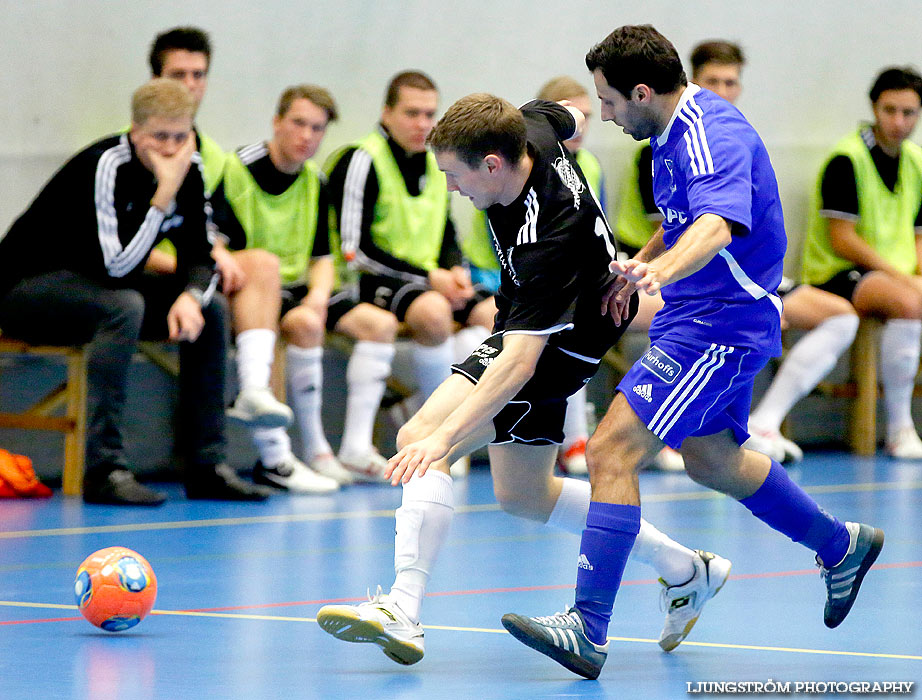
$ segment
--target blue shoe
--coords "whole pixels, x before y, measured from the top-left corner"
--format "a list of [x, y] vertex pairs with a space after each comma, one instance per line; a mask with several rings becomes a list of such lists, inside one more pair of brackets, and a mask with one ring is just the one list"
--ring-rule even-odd
[[827, 600], [824, 612], [824, 624], [830, 628], [835, 628], [843, 621], [849, 612], [857, 596], [859, 588], [865, 575], [879, 555], [884, 542], [884, 531], [869, 525], [850, 522], [846, 522], [845, 526], [850, 536], [849, 546], [845, 558], [835, 566], [827, 569], [817, 556], [817, 561], [821, 576], [825, 581], [827, 589]]
[[528, 646], [548, 656], [569, 670], [588, 679], [596, 679], [599, 675], [607, 657], [609, 645], [608, 641], [603, 645], [598, 645], [590, 641], [584, 632], [584, 623], [580, 612], [575, 608], [571, 608], [565, 613], [559, 613], [552, 616], [531, 618], [513, 614], [507, 614], [502, 617], [502, 624], [511, 635]]

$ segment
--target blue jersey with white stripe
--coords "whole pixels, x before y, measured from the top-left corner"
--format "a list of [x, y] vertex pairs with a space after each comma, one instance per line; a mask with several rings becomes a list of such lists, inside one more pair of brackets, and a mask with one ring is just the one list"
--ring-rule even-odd
[[651, 341], [673, 331], [705, 341], [754, 348], [765, 354], [780, 354], [780, 300], [776, 293], [781, 277], [786, 241], [781, 204], [774, 172], [764, 143], [739, 110], [710, 91], [689, 84], [683, 94], [670, 123], [661, 136], [652, 140], [654, 199], [663, 216], [664, 244], [670, 249], [690, 225], [703, 214], [710, 213], [726, 219], [731, 226], [732, 241], [699, 271], [661, 289], [665, 307], [656, 316], [650, 330]]

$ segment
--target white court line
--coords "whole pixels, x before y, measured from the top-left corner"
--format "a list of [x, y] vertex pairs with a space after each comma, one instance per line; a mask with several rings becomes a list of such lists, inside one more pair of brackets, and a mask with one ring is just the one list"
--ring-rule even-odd
[[[282, 523], [365, 519], [374, 518], [393, 518], [395, 510], [379, 510], [296, 514], [141, 523], [114, 525], [24, 530], [0, 532], [0, 540], [36, 537], [48, 537], [108, 533], [135, 532]], [[804, 487], [805, 492], [819, 494], [918, 490], [922, 488], [922, 481], [902, 482], [874, 482]], [[643, 495], [643, 503], [662, 503], [701, 500], [714, 500], [728, 497], [715, 491], [699, 491]], [[455, 507], [455, 513], [474, 513], [500, 511], [499, 504], [480, 504]]]
[[[690, 646], [753, 651], [842, 656], [917, 661], [922, 661], [922, 656], [841, 650], [798, 648], [690, 641], [685, 640], [681, 646]], [[154, 610], [150, 614], [161, 616], [205, 617], [209, 618], [308, 623], [315, 623], [317, 618], [286, 616], [170, 610]], [[423, 625], [425, 630], [490, 634], [508, 634], [505, 629], [432, 625]], [[11, 601], [0, 601], [0, 607], [14, 607], [39, 608], [77, 611], [77, 605], [26, 603]], [[658, 640], [651, 639], [608, 636], [609, 641], [628, 643], [658, 644]]]

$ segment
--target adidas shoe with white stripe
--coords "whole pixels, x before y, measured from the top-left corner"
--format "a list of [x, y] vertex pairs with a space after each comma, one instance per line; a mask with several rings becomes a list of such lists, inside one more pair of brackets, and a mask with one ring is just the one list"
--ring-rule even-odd
[[604, 645], [598, 645], [589, 640], [584, 631], [584, 623], [580, 612], [575, 608], [571, 608], [564, 613], [558, 613], [552, 616], [531, 618], [515, 614], [507, 614], [502, 617], [502, 624], [511, 635], [528, 646], [548, 656], [569, 670], [588, 679], [596, 679], [599, 675], [607, 657], [609, 646], [608, 640]]
[[316, 620], [323, 630], [340, 640], [357, 643], [373, 643], [380, 647], [386, 656], [403, 665], [412, 665], [424, 657], [424, 633], [421, 624], [410, 620], [402, 610], [378, 586], [375, 596], [369, 595], [369, 601], [356, 605], [326, 605], [319, 609]]
[[662, 600], [666, 608], [666, 616], [665, 623], [658, 643], [665, 652], [672, 651], [688, 636], [698, 619], [706, 602], [719, 592], [727, 580], [732, 565], [730, 561], [717, 555], [696, 549], [694, 562], [695, 572], [691, 580], [682, 585], [668, 586], [660, 579], [665, 587], [662, 591]]
[[880, 553], [884, 542], [884, 531], [869, 525], [846, 521], [845, 526], [850, 536], [849, 547], [843, 560], [836, 565], [827, 569], [821, 560], [817, 556], [817, 564], [820, 568], [820, 575], [824, 579], [827, 590], [827, 600], [824, 611], [824, 622], [827, 627], [834, 628], [840, 624], [848, 614], [855, 600], [864, 577]]

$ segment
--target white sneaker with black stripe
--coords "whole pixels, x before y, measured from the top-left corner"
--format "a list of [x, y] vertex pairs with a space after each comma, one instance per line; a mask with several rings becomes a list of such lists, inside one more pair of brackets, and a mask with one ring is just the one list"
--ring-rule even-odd
[[258, 461], [253, 471], [253, 482], [270, 486], [297, 494], [324, 494], [331, 493], [339, 489], [340, 485], [336, 480], [319, 474], [299, 460], [293, 454], [289, 454], [279, 464], [267, 466]]
[[689, 634], [700, 616], [706, 602], [719, 592], [727, 580], [732, 564], [729, 560], [714, 554], [696, 549], [694, 563], [695, 573], [689, 581], [681, 585], [669, 586], [660, 578], [663, 585], [662, 600], [666, 610], [666, 618], [658, 643], [663, 650], [669, 652], [676, 648]]

